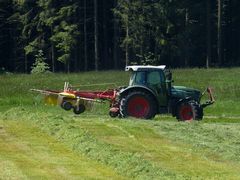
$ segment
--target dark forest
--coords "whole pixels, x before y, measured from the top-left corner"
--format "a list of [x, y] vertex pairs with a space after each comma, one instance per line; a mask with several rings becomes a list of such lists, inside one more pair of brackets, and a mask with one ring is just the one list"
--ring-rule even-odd
[[150, 65], [156, 65], [165, 64], [173, 68], [204, 67], [202, 68], [217, 67], [231, 67], [240, 65], [240, 0], [195, 0], [197, 1], [186, 0], [75, 0], [0, 0], [0, 67], [1, 71], [28, 73], [32, 71], [33, 66], [42, 63], [53, 72], [75, 72], [95, 70], [123, 69], [125, 65], [135, 64]]

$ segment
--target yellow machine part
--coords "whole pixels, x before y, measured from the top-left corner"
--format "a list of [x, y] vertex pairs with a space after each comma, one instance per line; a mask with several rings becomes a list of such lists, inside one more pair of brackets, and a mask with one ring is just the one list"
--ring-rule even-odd
[[49, 94], [44, 96], [44, 100], [45, 104], [57, 106], [57, 105], [61, 105], [63, 101], [70, 102], [74, 108], [77, 104], [79, 105], [81, 104], [85, 106], [86, 110], [91, 110], [93, 108], [94, 102], [92, 101], [84, 100], [86, 99], [81, 99], [77, 100], [75, 95], [74, 94], [64, 93], [61, 93], [57, 94]]
[[58, 95], [56, 94], [48, 94], [50, 95], [45, 95], [44, 100], [45, 104], [52, 105], [58, 105]]
[[64, 92], [58, 94], [67, 98], [75, 98], [77, 97], [73, 94], [68, 93]]

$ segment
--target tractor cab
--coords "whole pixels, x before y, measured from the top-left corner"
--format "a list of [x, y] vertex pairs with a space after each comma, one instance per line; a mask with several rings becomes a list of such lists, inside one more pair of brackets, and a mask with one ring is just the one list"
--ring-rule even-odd
[[130, 71], [132, 72], [130, 77], [129, 86], [128, 88], [132, 89], [137, 88], [144, 88], [147, 92], [147, 90], [152, 93], [154, 97], [157, 97], [157, 102], [159, 105], [159, 107], [167, 105], [169, 92], [171, 92], [171, 85], [168, 84], [172, 81], [171, 78], [171, 74], [170, 70], [166, 69], [166, 68], [165, 64], [161, 66], [128, 66], [126, 67], [126, 71]]
[[126, 71], [130, 71], [132, 72], [129, 83], [129, 86], [140, 85], [148, 86], [149, 85], [158, 85], [162, 83], [171, 82], [172, 80], [172, 75], [169, 69], [166, 69], [166, 66], [127, 66], [126, 69]]
[[154, 66], [127, 66], [126, 69], [126, 71], [131, 71], [132, 73], [131, 75], [129, 84], [130, 86], [135, 85], [139, 85], [143, 84], [144, 85], [151, 84], [155, 84], [160, 83], [164, 81], [164, 77], [163, 70], [165, 67], [166, 66], [159, 66], [159, 68], [157, 68]]

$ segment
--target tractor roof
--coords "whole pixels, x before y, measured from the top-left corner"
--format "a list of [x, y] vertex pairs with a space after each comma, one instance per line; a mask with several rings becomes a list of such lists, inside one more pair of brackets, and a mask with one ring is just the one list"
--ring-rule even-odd
[[142, 71], [155, 69], [159, 69], [164, 70], [166, 67], [166, 65], [154, 66], [146, 65], [148, 66], [140, 65], [134, 65], [132, 66], [126, 66], [125, 71]]

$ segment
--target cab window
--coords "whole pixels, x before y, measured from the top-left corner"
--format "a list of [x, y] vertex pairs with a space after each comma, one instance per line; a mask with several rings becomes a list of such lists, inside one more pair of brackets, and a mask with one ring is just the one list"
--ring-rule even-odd
[[162, 81], [161, 76], [159, 71], [151, 71], [153, 72], [149, 72], [147, 76], [147, 82], [148, 84], [153, 85], [160, 84]]
[[140, 84], [141, 85], [142, 84], [143, 86], [146, 82], [145, 72], [140, 72], [142, 71], [136, 73], [135, 82], [136, 84]]

